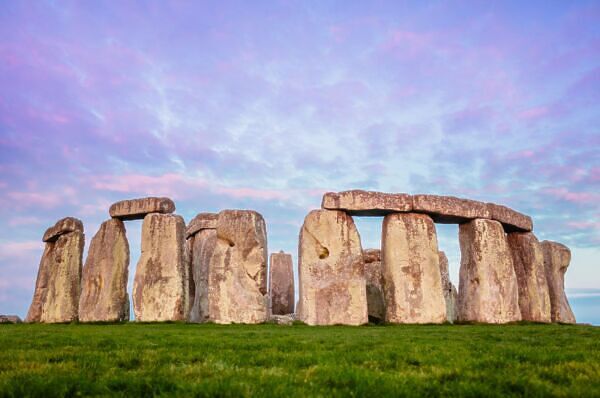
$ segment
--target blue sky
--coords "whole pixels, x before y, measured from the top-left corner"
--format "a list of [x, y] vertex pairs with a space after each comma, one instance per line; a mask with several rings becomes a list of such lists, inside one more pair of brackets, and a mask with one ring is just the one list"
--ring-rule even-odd
[[[298, 232], [308, 210], [319, 207], [322, 192], [357, 188], [394, 192], [446, 194], [505, 204], [533, 216], [537, 238], [560, 241], [572, 247], [573, 259], [565, 284], [574, 288], [600, 288], [600, 5], [596, 2], [503, 2], [499, 6], [483, 2], [261, 2], [136, 2], [4, 1], [0, 6], [0, 298], [0, 313], [25, 313], [31, 300], [45, 229], [61, 217], [74, 216], [84, 220], [88, 244], [114, 201], [141, 196], [164, 195], [175, 199], [178, 211], [188, 222], [196, 213], [231, 208], [255, 209], [263, 214], [267, 222], [270, 251], [286, 250], [296, 257]], [[448, 252], [453, 281], [457, 282], [459, 255], [456, 226], [439, 226], [440, 247]], [[381, 219], [357, 219], [365, 248], [379, 246]], [[128, 223], [133, 270], [138, 257], [140, 222]]]

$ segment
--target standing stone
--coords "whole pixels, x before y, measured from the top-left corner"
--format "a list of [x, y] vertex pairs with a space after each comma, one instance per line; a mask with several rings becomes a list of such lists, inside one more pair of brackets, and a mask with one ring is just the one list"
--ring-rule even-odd
[[518, 286], [512, 260], [512, 257], [502, 225], [497, 221], [480, 219], [477, 219], [459, 226], [459, 236], [461, 252], [461, 261], [458, 303], [458, 321], [465, 321], [489, 323], [504, 323], [522, 320], [518, 300]]
[[546, 278], [548, 283], [551, 306], [551, 318], [553, 322], [568, 323], [575, 323], [576, 319], [571, 309], [566, 295], [564, 289], [564, 276], [570, 263], [571, 255], [569, 248], [557, 242], [543, 241], [541, 244], [543, 253]]
[[136, 321], [167, 321], [186, 320], [188, 312], [188, 267], [184, 244], [185, 224], [183, 218], [179, 215], [151, 213], [144, 218], [142, 229], [141, 255], [137, 265], [133, 289], [133, 302]]
[[60, 234], [55, 240], [47, 242], [40, 264], [33, 300], [25, 322], [59, 323], [76, 321], [78, 317], [78, 307], [80, 292], [80, 285], [82, 266], [82, 258], [84, 246], [84, 235], [81, 230]]
[[271, 315], [284, 315], [294, 313], [294, 285], [293, 264], [291, 255], [281, 251], [278, 253], [272, 253], [270, 256], [269, 283], [269, 295], [271, 306]]
[[306, 217], [300, 232], [299, 253], [299, 319], [310, 325], [330, 325], [337, 324], [360, 325], [368, 322], [365, 272], [360, 237], [351, 216], [341, 211], [321, 210], [313, 210]]
[[452, 323], [456, 321], [457, 315], [457, 291], [455, 287], [451, 282], [449, 276], [449, 271], [448, 260], [446, 255], [444, 251], [439, 251], [439, 261], [441, 277], [441, 282], [443, 290], [446, 307], [447, 320]]
[[512, 254], [513, 263], [517, 279], [519, 295], [518, 300], [522, 318], [524, 320], [538, 322], [551, 322], [551, 305], [549, 292], [545, 274], [543, 253], [542, 248], [534, 234], [530, 232], [515, 232], [507, 234], [508, 244]]
[[386, 321], [393, 323], [442, 323], [446, 321], [446, 305], [442, 289], [437, 240], [434, 223], [430, 217], [424, 214], [408, 213], [398, 213], [389, 215], [384, 218], [382, 233], [382, 245], [386, 311]]
[[61, 235], [71, 232], [77, 231], [84, 232], [83, 223], [78, 219], [71, 217], [66, 217], [56, 222], [56, 224], [46, 230], [43, 236], [43, 242], [48, 242], [55, 241]]
[[191, 253], [191, 266], [192, 280], [195, 287], [191, 303], [192, 303], [189, 318], [191, 322], [203, 322], [210, 319], [208, 303], [208, 298], [209, 288], [208, 283], [210, 262], [217, 240], [217, 234], [216, 229], [202, 229], [197, 232], [187, 240]]
[[222, 324], [235, 323], [262, 323], [268, 319], [267, 290], [267, 242], [266, 227], [263, 217], [255, 211], [239, 210], [226, 210], [219, 213], [216, 232], [217, 238], [214, 250], [209, 264], [208, 293], [208, 306], [209, 320]]
[[129, 245], [127, 240], [125, 227], [123, 221], [116, 219], [112, 219], [102, 223], [99, 230], [92, 239], [83, 271], [82, 282], [82, 290], [79, 305], [79, 321], [84, 322], [94, 322], [98, 321], [115, 322], [128, 320], [129, 304], [127, 290], [129, 259]]
[[363, 252], [363, 256], [365, 264], [366, 291], [369, 322], [384, 322], [385, 316], [385, 305], [383, 289], [383, 270], [381, 258], [381, 250], [377, 249], [365, 249]]

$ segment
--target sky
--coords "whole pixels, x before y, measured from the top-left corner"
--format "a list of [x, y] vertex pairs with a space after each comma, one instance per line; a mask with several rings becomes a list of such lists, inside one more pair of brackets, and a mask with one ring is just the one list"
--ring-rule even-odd
[[[533, 217], [536, 237], [566, 243], [574, 256], [564, 282], [568, 288], [600, 288], [600, 3], [587, 1], [470, 2], [338, 1], [208, 2], [194, 1], [0, 1], [0, 313], [26, 314], [33, 292], [45, 229], [65, 215], [83, 219], [87, 246], [114, 201], [145, 196], [168, 196], [175, 200], [178, 213], [188, 221], [198, 213], [233, 208], [258, 210], [267, 222], [269, 252], [285, 250], [297, 258], [298, 234], [306, 213], [320, 206], [323, 192], [353, 189], [450, 195], [504, 204]], [[457, 284], [460, 255], [456, 226], [438, 226], [439, 247], [448, 253], [452, 280]], [[381, 218], [355, 219], [365, 248], [380, 245]], [[130, 280], [139, 256], [141, 221], [127, 223], [131, 252]]]

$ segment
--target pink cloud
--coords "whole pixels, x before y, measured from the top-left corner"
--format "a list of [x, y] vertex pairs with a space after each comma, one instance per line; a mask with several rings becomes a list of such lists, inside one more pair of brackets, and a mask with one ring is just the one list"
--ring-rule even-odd
[[0, 259], [8, 259], [20, 257], [31, 256], [36, 252], [42, 253], [43, 247], [44, 243], [40, 240], [38, 241], [20, 241], [4, 242], [0, 243]]
[[539, 107], [535, 107], [527, 109], [523, 111], [518, 114], [518, 117], [523, 120], [536, 120], [544, 117], [550, 113], [550, 111], [548, 107], [541, 106]]
[[575, 221], [571, 222], [568, 222], [567, 225], [572, 228], [577, 229], [585, 230], [592, 229], [600, 229], [600, 222], [596, 221]]
[[600, 199], [600, 193], [582, 192], [572, 192], [564, 188], [551, 188], [543, 191], [558, 199], [578, 204], [597, 203]]
[[5, 196], [14, 202], [15, 206], [22, 207], [40, 206], [44, 208], [52, 208], [58, 206], [62, 201], [62, 196], [54, 193], [40, 192], [8, 192]]

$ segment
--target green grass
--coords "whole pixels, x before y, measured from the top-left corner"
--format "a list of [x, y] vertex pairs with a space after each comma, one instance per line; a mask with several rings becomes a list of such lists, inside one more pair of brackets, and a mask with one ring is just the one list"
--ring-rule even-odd
[[187, 396], [376, 396], [463, 396], [468, 397], [517, 395], [540, 396], [600, 396], [600, 327], [554, 325], [517, 325], [497, 326], [475, 325], [329, 327], [246, 325], [143, 324], [130, 323], [113, 325], [0, 325], [0, 397], [117, 395], [124, 396], [174, 395]]

